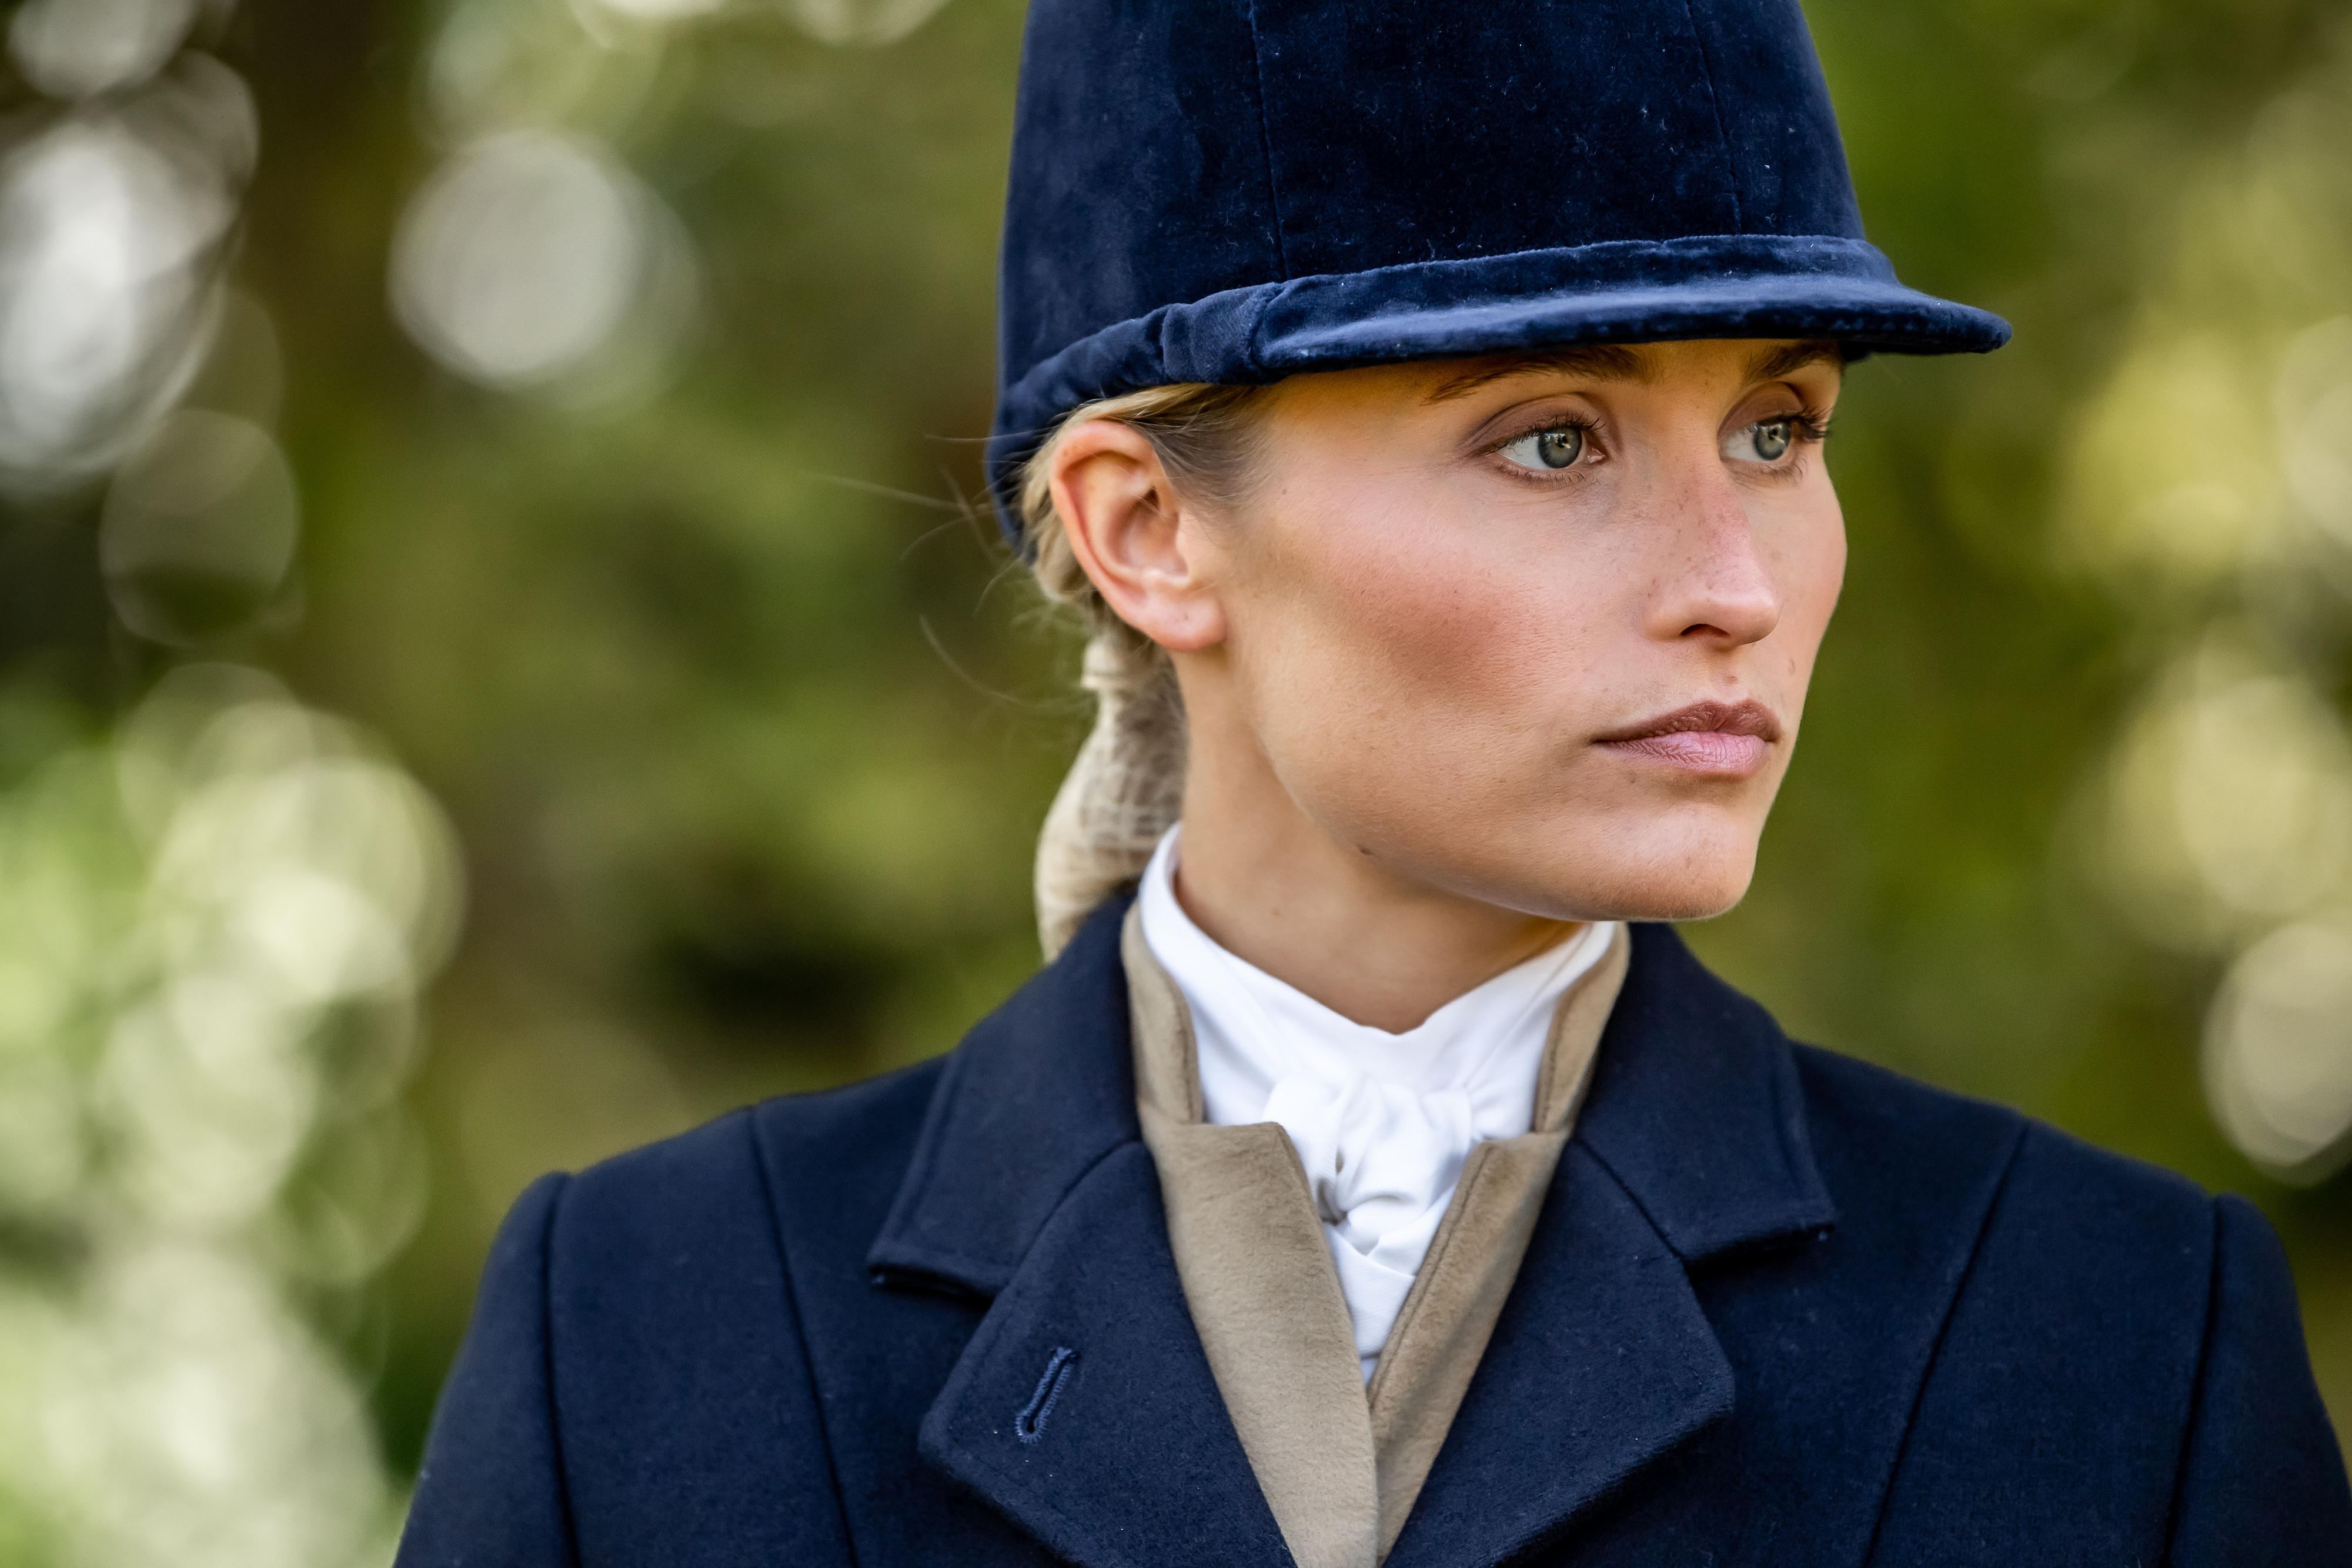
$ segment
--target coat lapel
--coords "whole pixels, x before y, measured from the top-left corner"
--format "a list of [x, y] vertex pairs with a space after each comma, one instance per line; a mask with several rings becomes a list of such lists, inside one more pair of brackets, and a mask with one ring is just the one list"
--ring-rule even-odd
[[1586, 1150], [1571, 1143], [1510, 1298], [1425, 1486], [1389, 1561], [1389, 1568], [1494, 1563], [1552, 1531], [1732, 1408], [1732, 1371], [1675, 1258], [1634, 1204]]
[[1182, 1299], [1161, 1218], [1158, 1178], [1145, 1148], [1131, 1144], [1108, 1157], [1064, 1204], [986, 1317], [921, 1427], [923, 1455], [981, 1494], [1067, 1560], [1092, 1567], [1173, 1563], [1285, 1564], [1290, 1558], [1223, 1404]]
[[1731, 1366], [1689, 1283], [1686, 1269], [1707, 1259], [1809, 1234], [1835, 1218], [1808, 1148], [1793, 1061], [1770, 1018], [1700, 967], [1668, 926], [1637, 926], [1629, 974], [1600, 1047], [1591, 1089], [1495, 1334], [1387, 1568], [1496, 1563], [1571, 1528], [1592, 1506], [1731, 1413], [1737, 1396]]
[[1093, 915], [1057, 959], [971, 1030], [953, 1054], [934, 1095], [892, 1209], [866, 1260], [876, 1280], [992, 1297], [1006, 1287], [1054, 1213], [1089, 1173], [1114, 1150], [1141, 1141], [1129, 1039], [1126, 982], [1118, 954], [1119, 924], [1129, 900], [1119, 898]]
[[966, 1040], [939, 1088], [898, 1201], [866, 1262], [879, 1282], [990, 1298], [992, 1304], [920, 1427], [920, 1453], [1065, 1559], [1089, 1568], [1139, 1568], [1164, 1563], [1286, 1564], [1290, 1559], [1217, 1390], [1174, 1270], [1156, 1171], [1139, 1138], [1125, 982], [1117, 947], [1124, 899], [1097, 913], [1062, 956]]

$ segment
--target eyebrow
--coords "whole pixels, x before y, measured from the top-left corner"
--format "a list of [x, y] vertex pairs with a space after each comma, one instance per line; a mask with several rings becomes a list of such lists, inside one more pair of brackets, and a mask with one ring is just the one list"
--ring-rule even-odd
[[1475, 367], [1442, 382], [1424, 396], [1423, 403], [1432, 405], [1458, 399], [1501, 380], [1547, 374], [1568, 374], [1602, 381], [1651, 382], [1656, 375], [1655, 366], [1645, 358], [1622, 346], [1604, 345], [1573, 345], [1525, 355], [1481, 361]]
[[1782, 379], [1799, 370], [1816, 363], [1830, 363], [1842, 371], [1846, 363], [1843, 345], [1832, 340], [1822, 340], [1801, 342], [1761, 350], [1751, 359], [1748, 370], [1750, 379], [1758, 382]]
[[[1425, 406], [1458, 399], [1500, 381], [1545, 374], [1563, 374], [1600, 381], [1654, 382], [1658, 372], [1654, 361], [1626, 346], [1605, 345], [1575, 345], [1505, 359], [1489, 360], [1440, 383], [1423, 397]], [[1751, 358], [1747, 373], [1752, 382], [1777, 381], [1814, 363], [1845, 364], [1843, 348], [1835, 341], [1824, 340], [1767, 347]]]

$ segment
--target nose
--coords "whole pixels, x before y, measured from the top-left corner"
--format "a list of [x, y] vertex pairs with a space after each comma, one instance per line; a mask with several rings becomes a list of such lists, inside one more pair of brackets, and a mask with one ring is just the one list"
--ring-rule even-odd
[[1776, 629], [1781, 612], [1781, 593], [1760, 550], [1746, 501], [1712, 451], [1706, 461], [1683, 465], [1683, 482], [1662, 500], [1661, 558], [1645, 618], [1644, 632], [1660, 641], [1706, 641], [1734, 647], [1760, 642]]

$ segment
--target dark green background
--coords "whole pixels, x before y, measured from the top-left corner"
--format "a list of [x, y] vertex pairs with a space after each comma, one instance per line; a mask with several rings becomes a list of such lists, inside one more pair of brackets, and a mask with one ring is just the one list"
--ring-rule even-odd
[[[281, 430], [306, 498], [299, 619], [212, 649], [277, 668], [306, 699], [369, 725], [436, 793], [461, 831], [471, 884], [467, 931], [431, 1003], [429, 1051], [411, 1098], [434, 1155], [427, 1221], [341, 1332], [372, 1385], [390, 1459], [411, 1469], [493, 1224], [526, 1178], [672, 1131], [754, 1096], [856, 1076], [944, 1050], [1034, 965], [1027, 862], [1036, 825], [1087, 716], [1070, 693], [1076, 658], [968, 498], [991, 406], [992, 258], [1022, 8], [1011, 0], [955, 0], [902, 44], [827, 47], [755, 5], [674, 27], [629, 115], [595, 125], [681, 216], [703, 260], [704, 304], [673, 384], [642, 406], [587, 413], [461, 385], [408, 345], [385, 307], [385, 254], [404, 202], [440, 156], [421, 128], [419, 74], [440, 10], [400, 0], [247, 0], [220, 47], [258, 96], [263, 147], [236, 277], [275, 318], [288, 373]], [[2066, 463], [2084, 413], [2175, 283], [2184, 192], [2226, 176], [2265, 103], [2301, 83], [2347, 81], [2342, 8], [2290, 1], [1815, 0], [1810, 6], [1873, 235], [1916, 285], [2001, 311], [2018, 340], [1988, 360], [1866, 361], [1853, 371], [1831, 455], [1853, 532], [1851, 577], [1752, 896], [1693, 940], [1799, 1035], [2041, 1114], [2085, 1137], [2255, 1197], [2289, 1239], [2321, 1378], [2340, 1422], [2352, 1417], [2352, 1224], [2342, 1182], [2295, 1192], [2263, 1178], [2214, 1130], [2197, 1082], [2201, 1012], [2225, 958], [2143, 944], [2092, 869], [2089, 790], [2133, 696], [2239, 591], [2231, 581], [2148, 588], [2068, 549]], [[94, 730], [174, 658], [112, 626], [94, 566], [89, 506], [0, 521], [0, 679], [48, 691]]]

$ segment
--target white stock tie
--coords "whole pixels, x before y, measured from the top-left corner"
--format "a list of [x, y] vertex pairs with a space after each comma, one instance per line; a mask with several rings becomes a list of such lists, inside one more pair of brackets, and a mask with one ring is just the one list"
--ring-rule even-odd
[[1612, 926], [1595, 925], [1444, 1006], [1416, 1029], [1397, 1035], [1352, 1022], [1225, 951], [1197, 927], [1175, 899], [1173, 881], [1178, 830], [1171, 830], [1157, 849], [1139, 890], [1145, 942], [1185, 997], [1192, 1018], [1207, 1122], [1229, 1125], [1272, 1122], [1284, 1127], [1305, 1169], [1347, 1302], [1363, 1375], [1369, 1378], [1451, 1199], [1466, 1155], [1475, 1143], [1527, 1133], [1533, 1121], [1535, 1085], [1559, 998], [1606, 951]]

